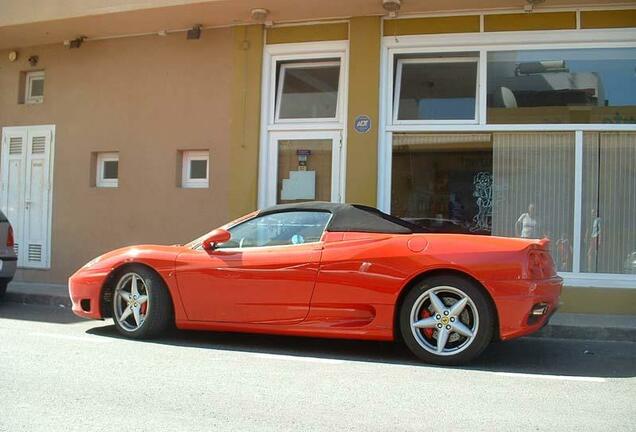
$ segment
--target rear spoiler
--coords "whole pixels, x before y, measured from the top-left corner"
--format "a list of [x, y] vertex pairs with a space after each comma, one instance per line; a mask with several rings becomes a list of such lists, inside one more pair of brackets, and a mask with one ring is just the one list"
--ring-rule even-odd
[[541, 239], [539, 239], [533, 240], [530, 246], [530, 248], [534, 249], [538, 249], [549, 250], [549, 246], [551, 242], [550, 238], [545, 237]]

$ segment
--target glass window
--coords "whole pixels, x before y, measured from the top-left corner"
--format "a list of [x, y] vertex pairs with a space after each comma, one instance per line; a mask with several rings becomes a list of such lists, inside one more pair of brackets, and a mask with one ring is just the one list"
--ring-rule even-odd
[[325, 62], [299, 63], [285, 63], [280, 65], [276, 110], [276, 120], [325, 119], [335, 119], [337, 114], [340, 68], [340, 61], [323, 61]]
[[184, 151], [182, 154], [183, 161], [182, 166], [182, 187], [187, 188], [205, 188], [209, 187], [209, 151]]
[[394, 134], [392, 171], [392, 210], [393, 214], [437, 232], [473, 233], [490, 234], [491, 223], [492, 144], [490, 134]]
[[397, 61], [394, 121], [425, 121], [476, 120], [477, 80], [478, 59], [469, 57], [458, 57], [456, 58], [404, 58]]
[[332, 189], [332, 149], [333, 143], [331, 139], [290, 139], [290, 140], [278, 140], [277, 196], [277, 204], [305, 201], [331, 201]]
[[530, 238], [550, 238], [553, 255], [558, 262], [560, 271], [571, 271], [572, 265], [574, 187], [574, 133], [423, 134], [394, 134], [392, 170], [392, 213], [437, 232], [469, 233]]
[[97, 187], [118, 187], [118, 170], [119, 154], [115, 152], [107, 152], [103, 153], [97, 153], [96, 184]]
[[190, 179], [207, 179], [207, 160], [190, 160]]
[[26, 72], [26, 86], [24, 102], [27, 103], [43, 103], [44, 83], [45, 75], [44, 71], [34, 71], [32, 72]]
[[315, 242], [319, 241], [332, 213], [326, 212], [294, 211], [259, 216], [229, 229], [231, 236], [229, 241], [220, 245], [219, 248], [238, 248], [289, 245], [296, 245]]
[[487, 122], [495, 124], [524, 123], [550, 124], [555, 123], [609, 123], [636, 123], [636, 49], [632, 48], [592, 49], [539, 50], [489, 52], [487, 71], [488, 77]]
[[492, 235], [511, 236], [527, 238], [550, 238], [551, 252], [559, 271], [571, 271], [573, 248], [574, 190], [575, 138], [573, 133], [565, 132], [545, 133], [499, 133], [493, 134], [493, 184]]
[[583, 181], [581, 233], [581, 271], [591, 273], [615, 273], [636, 274], [636, 132], [603, 132], [601, 133], [585, 133], [583, 155]]
[[110, 160], [106, 160], [108, 161], [104, 161], [103, 168], [103, 175], [104, 179], [117, 179], [118, 177], [118, 161]]

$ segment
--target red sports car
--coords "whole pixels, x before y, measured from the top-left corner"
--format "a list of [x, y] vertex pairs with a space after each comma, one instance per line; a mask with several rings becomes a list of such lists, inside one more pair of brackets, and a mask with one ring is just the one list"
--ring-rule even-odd
[[417, 356], [428, 362], [440, 364], [462, 364], [478, 356], [493, 339], [507, 340], [532, 333], [543, 327], [558, 304], [563, 281], [556, 274], [546, 241], [454, 234], [425, 233], [423, 228], [370, 207], [358, 205], [312, 202], [276, 206], [249, 214], [183, 246], [133, 246], [110, 252], [89, 262], [69, 279], [69, 287], [74, 312], [79, 316], [96, 319], [113, 317], [115, 325], [122, 334], [132, 338], [147, 338], [156, 336], [173, 323], [181, 329], [257, 332], [320, 337], [383, 340], [402, 339]]

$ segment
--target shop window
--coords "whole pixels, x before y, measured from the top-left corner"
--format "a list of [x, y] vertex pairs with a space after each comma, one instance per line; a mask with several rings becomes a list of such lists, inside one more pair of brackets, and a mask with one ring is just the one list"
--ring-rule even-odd
[[115, 152], [110, 152], [108, 153], [97, 153], [96, 182], [96, 187], [113, 188], [118, 187], [118, 174], [119, 154]]
[[434, 232], [444, 232], [532, 238], [550, 238], [554, 259], [559, 259], [559, 271], [571, 271], [572, 265], [574, 187], [574, 133], [499, 133], [449, 134], [394, 134], [392, 170], [392, 213], [423, 226]]
[[35, 71], [31, 72], [25, 72], [25, 84], [24, 103], [29, 104], [42, 103], [44, 95], [44, 83], [45, 75], [44, 71]]
[[291, 62], [279, 64], [275, 117], [277, 122], [308, 120], [336, 120], [338, 113], [338, 102], [340, 67], [340, 61], [324, 61], [320, 62]]
[[593, 273], [613, 273], [636, 274], [636, 188], [636, 132], [610, 132], [594, 133], [584, 133], [581, 237], [581, 258], [580, 267], [582, 272]]
[[539, 50], [490, 52], [488, 56], [487, 123], [504, 124], [598, 123], [613, 124], [636, 123], [636, 87], [633, 82], [636, 68], [636, 49], [632, 48]]
[[394, 122], [477, 122], [478, 57], [453, 57], [437, 58], [398, 58], [396, 65], [396, 79], [394, 97]]
[[493, 168], [492, 235], [531, 238], [550, 238], [551, 252], [559, 271], [571, 271], [573, 255], [575, 140], [574, 132], [534, 133], [524, 132], [520, 133], [493, 133]]
[[182, 155], [182, 187], [187, 188], [205, 188], [209, 187], [209, 151], [185, 151]]
[[492, 170], [493, 160], [492, 139], [490, 134], [395, 134], [393, 143], [392, 182], [392, 213], [423, 226], [435, 232], [490, 234], [492, 222]]

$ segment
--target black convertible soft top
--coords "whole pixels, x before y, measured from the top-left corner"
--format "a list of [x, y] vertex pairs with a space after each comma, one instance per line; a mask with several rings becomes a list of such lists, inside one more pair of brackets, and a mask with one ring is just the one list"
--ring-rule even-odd
[[338, 232], [366, 232], [400, 234], [408, 234], [428, 231], [424, 228], [399, 218], [386, 214], [375, 208], [367, 206], [355, 204], [344, 204], [318, 201], [316, 202], [307, 202], [277, 205], [263, 209], [259, 214], [262, 215], [274, 213], [297, 211], [315, 211], [328, 212], [333, 215], [329, 223], [326, 228], [327, 231]]

